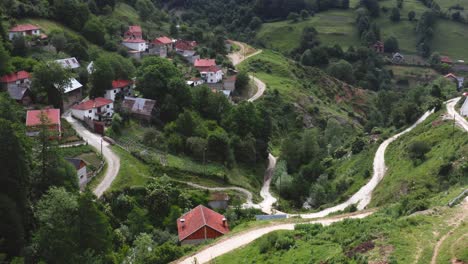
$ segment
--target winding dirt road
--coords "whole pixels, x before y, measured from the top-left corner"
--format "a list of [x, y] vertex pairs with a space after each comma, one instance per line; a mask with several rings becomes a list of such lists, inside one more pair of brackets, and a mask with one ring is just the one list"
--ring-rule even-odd
[[450, 118], [455, 117], [455, 120], [458, 126], [459, 126], [463, 129], [468, 132], [468, 121], [463, 117], [455, 110], [455, 106], [461, 98], [462, 97], [457, 97], [446, 102], [447, 113]]
[[[238, 248], [246, 245], [264, 235], [274, 231], [283, 230], [294, 230], [295, 224], [293, 223], [289, 223], [285, 224], [281, 224], [265, 227], [243, 232], [235, 235], [226, 237], [217, 242], [216, 243], [205, 248], [193, 255], [175, 262], [176, 263], [186, 264], [201, 263], [206, 263], [220, 256]], [[362, 212], [357, 214], [333, 217], [334, 218], [321, 219], [308, 222], [311, 223], [321, 224], [327, 226], [333, 223], [341, 221], [345, 219], [358, 219], [365, 218], [374, 212]]]
[[[246, 56], [245, 56], [247, 48], [246, 49], [246, 44], [245, 44], [241, 42], [231, 40], [230, 42], [240, 47], [240, 50], [236, 52], [228, 54], [228, 56], [232, 62], [234, 66], [238, 65], [239, 64], [243, 61], [262, 52], [262, 50], [258, 50], [255, 52]], [[254, 75], [249, 75], [249, 76], [254, 82], [257, 87], [257, 90], [255, 94], [246, 101], [252, 102], [260, 98], [264, 93], [266, 89], [266, 84], [259, 79], [253, 76]]]
[[107, 169], [104, 176], [102, 180], [93, 192], [98, 198], [102, 196], [105, 191], [109, 188], [114, 180], [117, 176], [120, 168], [120, 158], [115, 154], [114, 154], [110, 148], [110, 146], [107, 142], [103, 141], [101, 136], [91, 132], [87, 129], [78, 121], [71, 116], [70, 112], [64, 114], [65, 119], [69, 122], [76, 131], [87, 143], [95, 148], [99, 151], [101, 150], [101, 143], [102, 145], [102, 153], [107, 163]]

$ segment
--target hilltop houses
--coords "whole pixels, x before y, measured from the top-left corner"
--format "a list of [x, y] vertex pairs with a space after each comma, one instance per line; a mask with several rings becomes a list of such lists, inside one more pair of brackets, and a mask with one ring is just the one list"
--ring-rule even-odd
[[140, 26], [136, 25], [131, 25], [133, 26], [129, 26], [128, 30], [124, 33], [124, 38], [122, 42], [123, 46], [127, 47], [129, 54], [133, 57], [139, 59], [141, 58], [141, 53], [146, 51], [148, 48], [148, 46], [146, 42], [143, 38], [142, 30]]
[[16, 36], [24, 36], [22, 37], [31, 36], [36, 36], [42, 39], [47, 38], [47, 36], [46, 35], [41, 33], [41, 29], [38, 26], [30, 24], [20, 24], [10, 28], [8, 36], [9, 40], [13, 40]]
[[140, 120], [148, 121], [149, 122], [151, 120], [153, 112], [155, 109], [156, 105], [156, 101], [154, 100], [142, 98], [129, 97], [125, 97], [125, 98], [122, 103], [122, 108], [129, 113], [134, 117]]
[[196, 59], [194, 63], [194, 67], [200, 72], [201, 78], [203, 81], [209, 84], [216, 83], [220, 82], [223, 78], [223, 72], [221, 68], [222, 67], [217, 66], [215, 60], [213, 59]]
[[177, 40], [175, 43], [174, 47], [176, 52], [182, 56], [190, 63], [194, 63], [196, 59], [199, 59], [199, 55], [197, 55], [195, 49], [198, 45], [199, 44], [195, 41]]
[[[63, 100], [62, 102], [64, 110], [68, 110], [72, 105], [82, 100], [83, 96], [83, 85], [74, 78], [70, 78], [67, 86], [63, 87], [59, 87], [56, 84], [56, 88], [63, 88]], [[80, 68], [80, 64], [74, 56], [70, 58], [55, 60], [56, 64], [57, 63], [63, 68], [73, 70]]]

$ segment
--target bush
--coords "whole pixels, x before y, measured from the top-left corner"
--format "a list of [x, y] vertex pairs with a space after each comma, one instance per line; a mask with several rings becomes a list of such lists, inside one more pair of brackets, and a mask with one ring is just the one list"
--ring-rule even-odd
[[429, 152], [431, 149], [427, 142], [421, 141], [414, 141], [416, 142], [412, 142], [408, 148], [408, 152], [409, 156], [412, 160], [419, 160], [423, 161], [425, 158], [425, 154]]
[[276, 250], [287, 250], [291, 248], [294, 244], [294, 240], [292, 237], [288, 236], [279, 236], [279, 237], [276, 241], [275, 245], [274, 245]]

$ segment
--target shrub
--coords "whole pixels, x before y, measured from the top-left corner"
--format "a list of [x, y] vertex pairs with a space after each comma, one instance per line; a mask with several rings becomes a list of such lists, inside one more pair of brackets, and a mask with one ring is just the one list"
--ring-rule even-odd
[[294, 240], [292, 237], [288, 236], [280, 236], [276, 241], [275, 246], [274, 244], [275, 249], [280, 250], [287, 250], [291, 248], [294, 244]]
[[419, 160], [423, 161], [425, 158], [425, 154], [429, 152], [431, 149], [429, 145], [426, 142], [422, 141], [414, 141], [416, 142], [412, 142], [408, 148], [408, 152], [409, 156], [412, 160]]

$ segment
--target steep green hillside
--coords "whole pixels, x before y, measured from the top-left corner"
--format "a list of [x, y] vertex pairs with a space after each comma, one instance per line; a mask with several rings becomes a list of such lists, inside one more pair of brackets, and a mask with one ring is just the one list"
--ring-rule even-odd
[[[386, 155], [386, 162], [388, 169], [386, 176], [374, 191], [371, 205], [376, 206], [381, 206], [388, 203], [397, 202], [406, 197], [411, 201], [419, 201], [421, 207], [426, 207], [429, 205], [426, 199], [439, 192], [445, 191], [452, 186], [468, 184], [468, 175], [466, 171], [467, 164], [466, 159], [468, 155], [468, 138], [465, 131], [453, 127], [453, 121], [449, 120], [443, 120], [441, 116], [442, 111], [433, 115], [412, 131], [391, 144], [387, 150]], [[411, 158], [409, 148], [416, 142], [425, 142], [430, 149], [424, 156], [418, 160]]]
[[314, 26], [319, 33], [320, 42], [324, 45], [330, 45], [339, 44], [345, 47], [353, 45], [359, 45], [359, 39], [357, 36], [357, 31], [354, 25], [355, 20], [353, 11], [337, 10], [333, 10], [319, 13], [307, 20], [294, 23], [290, 21], [283, 21], [263, 24], [256, 37], [257, 42], [268, 48], [288, 53], [298, 47], [303, 29], [308, 26]]
[[[452, 260], [468, 261], [466, 248], [463, 248], [468, 230], [468, 226], [462, 222], [464, 211], [467, 205], [454, 208], [440, 207], [415, 215], [398, 218], [392, 217], [392, 209], [381, 212], [361, 220], [346, 220], [327, 227], [323, 227], [316, 225], [296, 225], [296, 231], [281, 231], [268, 234], [256, 240], [249, 245], [217, 258], [215, 263], [348, 263], [409, 263], [426, 264], [431, 262], [435, 246], [440, 241], [440, 252], [436, 259], [438, 263], [448, 263]], [[440, 240], [446, 235], [446, 239]]]
[[302, 66], [276, 52], [266, 50], [261, 53], [246, 60], [239, 67], [240, 69], [247, 70], [267, 84], [267, 92], [271, 93], [276, 89], [287, 102], [294, 102], [305, 116], [314, 112], [320, 113], [321, 117], [326, 120], [330, 116], [338, 117], [342, 120], [352, 120], [355, 118], [365, 118], [369, 106], [368, 102], [372, 96], [370, 92], [350, 86], [327, 75], [322, 70]]

